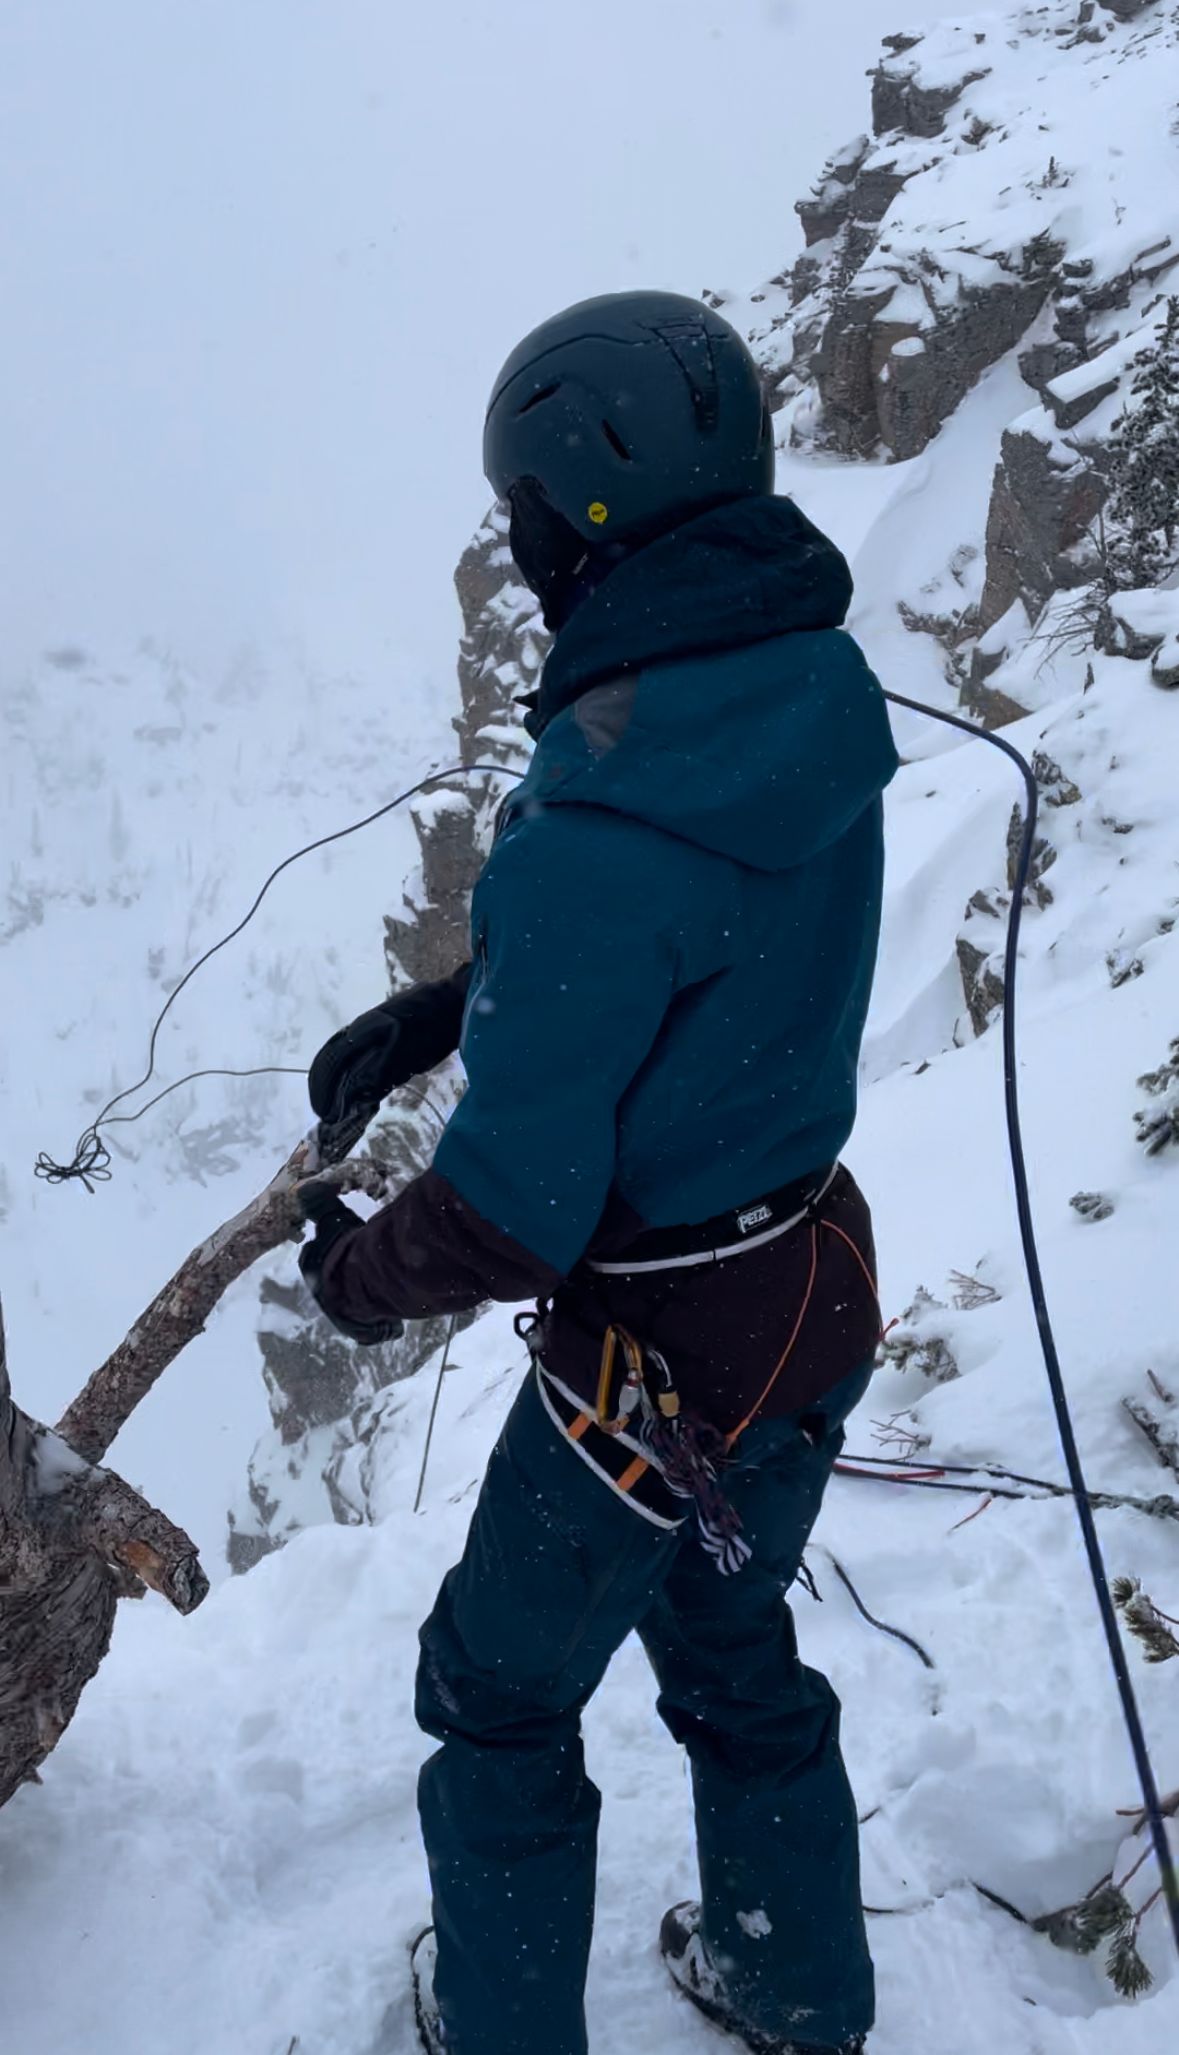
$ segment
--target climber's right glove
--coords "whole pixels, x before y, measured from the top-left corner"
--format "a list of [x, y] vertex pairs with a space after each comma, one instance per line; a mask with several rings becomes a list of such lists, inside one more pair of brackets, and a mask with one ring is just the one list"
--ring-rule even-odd
[[362, 1108], [375, 1106], [415, 1076], [431, 1070], [457, 1049], [472, 969], [468, 963], [448, 979], [415, 986], [368, 1011], [332, 1036], [315, 1056], [307, 1076], [312, 1109], [322, 1123], [334, 1126]]

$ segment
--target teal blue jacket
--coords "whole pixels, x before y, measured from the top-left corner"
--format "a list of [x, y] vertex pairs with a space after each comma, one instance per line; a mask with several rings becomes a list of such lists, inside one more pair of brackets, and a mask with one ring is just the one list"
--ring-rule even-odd
[[566, 1276], [613, 1216], [651, 1227], [700, 1222], [835, 1160], [855, 1121], [858, 1059], [877, 951], [883, 876], [882, 793], [898, 766], [883, 695], [856, 642], [840, 628], [851, 587], [844, 561], [788, 501], [768, 500], [713, 512], [626, 561], [577, 610], [550, 657], [533, 725], [540, 738], [529, 773], [509, 803], [473, 900], [474, 969], [460, 1044], [470, 1084], [436, 1152], [434, 1171], [465, 1206], [554, 1275]]

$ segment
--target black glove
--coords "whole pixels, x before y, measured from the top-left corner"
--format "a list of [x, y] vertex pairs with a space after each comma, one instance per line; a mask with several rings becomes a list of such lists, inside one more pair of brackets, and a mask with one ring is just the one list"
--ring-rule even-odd
[[322, 1288], [322, 1271], [328, 1252], [340, 1240], [360, 1230], [364, 1223], [343, 1201], [332, 1185], [312, 1180], [302, 1187], [297, 1194], [304, 1215], [315, 1227], [314, 1237], [302, 1248], [299, 1258], [300, 1269], [321, 1311], [335, 1329], [346, 1338], [364, 1346], [374, 1346], [399, 1339], [405, 1332], [405, 1323], [394, 1315], [381, 1321], [362, 1323], [349, 1320], [334, 1309]]
[[312, 1062], [307, 1080], [312, 1108], [322, 1122], [335, 1125], [363, 1107], [373, 1107], [413, 1077], [432, 1069], [457, 1049], [471, 973], [469, 963], [447, 980], [418, 985], [359, 1016], [325, 1043]]

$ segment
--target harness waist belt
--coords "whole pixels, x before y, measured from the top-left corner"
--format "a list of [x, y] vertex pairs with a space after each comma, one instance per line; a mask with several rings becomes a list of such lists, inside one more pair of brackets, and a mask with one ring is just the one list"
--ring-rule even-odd
[[724, 1260], [763, 1245], [797, 1227], [832, 1186], [841, 1165], [837, 1163], [792, 1182], [747, 1205], [729, 1210], [703, 1223], [649, 1230], [608, 1260], [588, 1259], [588, 1268], [602, 1275], [628, 1275], [641, 1272], [703, 1265]]

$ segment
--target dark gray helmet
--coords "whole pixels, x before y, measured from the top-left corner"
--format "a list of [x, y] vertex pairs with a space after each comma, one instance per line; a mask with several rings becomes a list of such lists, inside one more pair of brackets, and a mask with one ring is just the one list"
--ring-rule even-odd
[[542, 500], [590, 545], [633, 544], [723, 501], [773, 492], [773, 430], [756, 363], [738, 332], [712, 309], [687, 297], [659, 292], [628, 292], [586, 300], [538, 327], [514, 350], [497, 379], [485, 421], [485, 472], [500, 500], [511, 503], [521, 487]]

